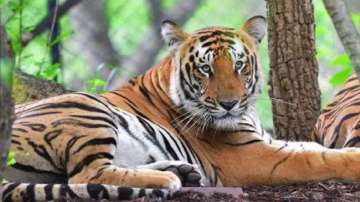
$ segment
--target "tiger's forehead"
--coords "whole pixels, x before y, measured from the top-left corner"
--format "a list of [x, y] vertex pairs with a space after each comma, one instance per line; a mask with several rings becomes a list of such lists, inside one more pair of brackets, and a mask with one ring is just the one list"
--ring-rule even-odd
[[244, 52], [244, 46], [245, 40], [243, 40], [240, 31], [232, 28], [222, 27], [207, 27], [209, 28], [204, 28], [196, 31], [190, 34], [190, 39], [186, 45], [186, 49], [182, 51], [183, 55], [187, 55], [187, 51], [195, 53], [199, 53], [194, 55], [196, 56], [202, 57], [206, 56], [210, 61], [209, 62], [213, 59], [218, 56], [228, 56], [233, 55], [236, 53]]
[[191, 38], [191, 43], [196, 44], [200, 44], [202, 48], [210, 47], [214, 50], [218, 49], [222, 49], [235, 48], [235, 52], [243, 49], [243, 46], [245, 46], [251, 50], [255, 50], [255, 45], [252, 40], [247, 33], [240, 29], [229, 28], [227, 27], [213, 26], [215, 27], [209, 27], [197, 30], [190, 34]]

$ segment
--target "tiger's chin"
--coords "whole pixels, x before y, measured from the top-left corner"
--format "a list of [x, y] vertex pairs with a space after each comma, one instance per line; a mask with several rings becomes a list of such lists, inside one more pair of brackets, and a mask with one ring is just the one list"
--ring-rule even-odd
[[219, 118], [215, 118], [213, 119], [211, 124], [209, 124], [209, 128], [219, 131], [223, 131], [232, 132], [236, 131], [240, 129], [240, 125], [239, 124], [241, 120], [241, 116], [235, 116], [230, 115]]

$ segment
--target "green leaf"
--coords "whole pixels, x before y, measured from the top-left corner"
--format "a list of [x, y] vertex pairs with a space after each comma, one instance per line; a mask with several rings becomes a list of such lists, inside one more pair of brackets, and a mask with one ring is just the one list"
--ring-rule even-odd
[[343, 53], [345, 54], [342, 54], [338, 56], [332, 61], [331, 60], [331, 65], [336, 66], [341, 66], [345, 67], [350, 66], [350, 60], [347, 54]]
[[52, 80], [59, 74], [60, 70], [60, 65], [58, 64], [52, 64], [48, 66], [40, 73], [40, 75], [41, 77], [47, 80]]
[[15, 160], [16, 153], [14, 151], [10, 151], [8, 154], [7, 161], [7, 165], [10, 166], [15, 164], [16, 162], [16, 158]]
[[92, 79], [88, 81], [87, 90], [88, 91], [92, 93], [96, 93], [103, 90], [103, 89], [106, 84], [106, 82], [104, 80], [97, 78], [93, 79]]
[[352, 72], [352, 68], [351, 67], [347, 67], [349, 68], [346, 68], [332, 76], [329, 81], [330, 81], [330, 83], [334, 86], [336, 86], [343, 85], [350, 76], [351, 76]]

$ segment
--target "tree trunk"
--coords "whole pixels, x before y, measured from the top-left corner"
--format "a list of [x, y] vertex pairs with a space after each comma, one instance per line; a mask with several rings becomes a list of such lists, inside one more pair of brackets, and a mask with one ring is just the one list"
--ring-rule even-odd
[[320, 92], [318, 84], [318, 65], [315, 56], [314, 20], [313, 5], [311, 0], [296, 0], [292, 1], [286, 0], [268, 0], [268, 17], [269, 25], [268, 29], [270, 62], [270, 71], [269, 84], [270, 86], [269, 95], [273, 98], [272, 105], [274, 125], [274, 131], [277, 138], [289, 140], [311, 140], [310, 134], [320, 112]]
[[342, 0], [323, 0], [323, 1], [328, 12], [336, 29], [338, 35], [344, 47], [346, 52], [350, 57], [353, 68], [357, 75], [357, 77], [360, 81], [360, 36], [355, 27], [352, 21], [351, 16], [348, 11], [344, 1]]
[[0, 77], [0, 194], [2, 188], [3, 172], [6, 167], [7, 158], [8, 150], [10, 146], [10, 136], [11, 132], [12, 124], [14, 117], [13, 113], [14, 111], [14, 105], [11, 96], [12, 73], [12, 69], [14, 62], [11, 56], [10, 50], [7, 41], [6, 33], [4, 28], [2, 25], [2, 20], [0, 15]]
[[[74, 30], [73, 40], [71, 41], [71, 45], [76, 47], [77, 54], [83, 55], [88, 65], [89, 71], [89, 78], [93, 78], [95, 74], [98, 74], [100, 78], [106, 80], [110, 73], [112, 68], [120, 66], [120, 56], [113, 46], [108, 34], [108, 26], [104, 8], [104, 0], [92, 0], [90, 1], [84, 1], [74, 7], [69, 13], [72, 26]], [[74, 84], [73, 88], [78, 89], [83, 87], [85, 81], [78, 79]]]

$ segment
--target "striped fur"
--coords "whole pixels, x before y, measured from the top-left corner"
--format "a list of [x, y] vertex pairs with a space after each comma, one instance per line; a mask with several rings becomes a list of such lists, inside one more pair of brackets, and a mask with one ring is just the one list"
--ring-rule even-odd
[[322, 112], [316, 124], [313, 135], [313, 139], [323, 145], [330, 148], [355, 147], [360, 147], [360, 106], [360, 84], [356, 76], [357, 75], [352, 75], [346, 83], [344, 88], [337, 93], [334, 99]]
[[16, 110], [16, 119], [13, 126], [11, 150], [16, 152], [16, 164], [6, 170], [4, 174], [12, 183], [7, 184], [3, 193], [3, 201], [40, 201], [65, 198], [97, 199], [101, 198], [120, 199], [144, 196], [165, 197], [184, 186], [236, 186], [260, 184], [283, 184], [336, 178], [351, 180], [360, 180], [360, 151], [356, 149], [328, 149], [315, 143], [303, 142], [286, 142], [272, 139], [262, 128], [255, 111], [254, 100], [260, 89], [261, 77], [257, 47], [265, 33], [265, 19], [258, 16], [249, 19], [241, 29], [218, 27], [205, 28], [192, 33], [185, 33], [172, 22], [164, 21], [162, 28], [162, 34], [170, 49], [170, 55], [143, 75], [138, 76], [116, 90], [99, 95], [92, 95], [84, 93], [71, 93], [19, 106]]

